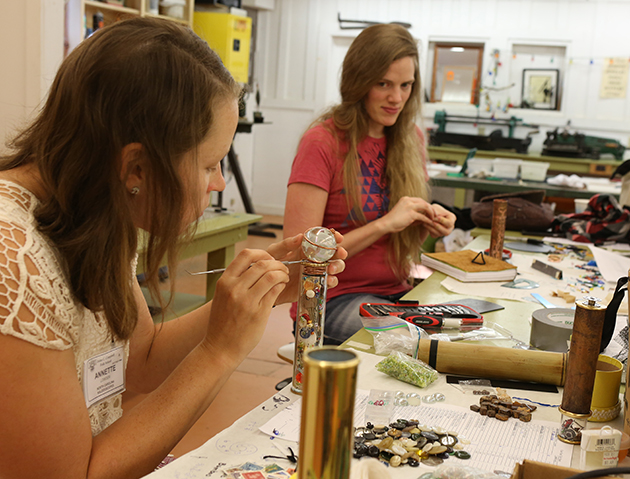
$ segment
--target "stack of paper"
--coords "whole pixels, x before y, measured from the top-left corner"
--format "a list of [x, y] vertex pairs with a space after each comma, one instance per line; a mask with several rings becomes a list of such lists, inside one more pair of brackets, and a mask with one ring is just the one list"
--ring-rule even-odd
[[516, 266], [510, 264], [504, 261], [493, 258], [476, 252], [471, 250], [464, 250], [455, 252], [431, 253], [422, 254], [421, 259], [421, 264], [427, 267], [444, 273], [460, 281], [466, 282], [510, 281], [514, 279], [517, 273]]

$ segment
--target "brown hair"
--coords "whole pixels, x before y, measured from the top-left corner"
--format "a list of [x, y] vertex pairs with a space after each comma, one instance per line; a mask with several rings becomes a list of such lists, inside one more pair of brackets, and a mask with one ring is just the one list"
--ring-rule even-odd
[[145, 271], [152, 296], [159, 298], [158, 273], [161, 261], [167, 256], [170, 269], [174, 271], [184, 212], [195, 200], [185, 187], [178, 170], [186, 153], [195, 151], [210, 130], [216, 103], [238, 97], [239, 88], [216, 54], [188, 28], [170, 21], [146, 18], [135, 18], [119, 22], [100, 30], [77, 46], [63, 62], [51, 87], [46, 103], [34, 122], [10, 143], [14, 153], [3, 158], [0, 169], [5, 170], [32, 163], [39, 169], [47, 194], [35, 212], [40, 230], [52, 240], [63, 256], [72, 292], [80, 302], [93, 311], [104, 311], [112, 332], [121, 339], [129, 338], [137, 322], [137, 307], [134, 298], [131, 265], [137, 250], [137, 230], [132, 222], [129, 194], [120, 178], [120, 155], [124, 145], [140, 143], [149, 166], [146, 181], [149, 227], [145, 258]]
[[[336, 128], [342, 132], [345, 157], [343, 172], [344, 187], [348, 194], [348, 203], [358, 224], [365, 224], [366, 220], [361, 208], [358, 182], [359, 168], [357, 146], [368, 134], [369, 118], [364, 101], [371, 88], [382, 79], [393, 62], [406, 57], [412, 58], [414, 63], [414, 80], [409, 97], [395, 124], [384, 129], [387, 142], [386, 180], [390, 190], [390, 209], [404, 196], [428, 198], [429, 190], [424, 172], [422, 151], [414, 120], [420, 115], [421, 101], [421, 89], [419, 71], [419, 56], [416, 43], [411, 34], [401, 26], [390, 24], [382, 24], [369, 27], [362, 31], [352, 43], [344, 59], [340, 85], [341, 103], [333, 107], [321, 116], [316, 123], [332, 118]], [[400, 232], [391, 235], [389, 246], [390, 262], [401, 279], [408, 275], [409, 259], [417, 261], [424, 237], [421, 226], [410, 226]]]

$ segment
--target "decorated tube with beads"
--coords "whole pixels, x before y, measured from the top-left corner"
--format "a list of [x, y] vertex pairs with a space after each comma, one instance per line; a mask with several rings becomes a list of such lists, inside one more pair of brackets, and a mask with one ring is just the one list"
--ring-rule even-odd
[[328, 263], [319, 263], [303, 262], [301, 268], [301, 273], [298, 297], [295, 336], [295, 353], [293, 366], [292, 391], [301, 395], [303, 382], [304, 366], [304, 355], [306, 351], [322, 344], [326, 305], [327, 279], [327, 271]]

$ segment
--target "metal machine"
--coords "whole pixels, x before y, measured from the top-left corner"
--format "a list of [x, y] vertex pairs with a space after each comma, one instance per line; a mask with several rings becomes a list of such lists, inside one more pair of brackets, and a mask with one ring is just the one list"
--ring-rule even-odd
[[[538, 126], [525, 123], [519, 118], [513, 116], [508, 119], [499, 119], [449, 115], [444, 110], [435, 112], [434, 121], [438, 127], [430, 132], [430, 144], [434, 146], [440, 146], [444, 144], [452, 144], [470, 148], [477, 148], [481, 150], [513, 150], [519, 153], [526, 153], [532, 140], [530, 135], [538, 133]], [[453, 133], [446, 133], [446, 126], [448, 122], [478, 125], [508, 126], [508, 136], [504, 138], [502, 129], [496, 129], [488, 135], [477, 135]], [[522, 139], [513, 137], [516, 126], [532, 128], [534, 131], [529, 132], [526, 138]]]
[[547, 138], [544, 142], [545, 147], [542, 152], [543, 155], [563, 157], [599, 159], [601, 154], [612, 154], [616, 160], [622, 160], [626, 147], [620, 144], [617, 140], [592, 136], [588, 136], [577, 132], [572, 134], [566, 128], [560, 133], [557, 128], [547, 133]]

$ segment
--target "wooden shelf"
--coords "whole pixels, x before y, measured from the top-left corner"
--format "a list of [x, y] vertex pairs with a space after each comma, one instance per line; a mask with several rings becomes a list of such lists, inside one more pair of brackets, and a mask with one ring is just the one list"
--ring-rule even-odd
[[173, 21], [188, 25], [191, 23], [185, 19], [181, 18], [177, 18], [165, 15], [160, 14], [156, 15], [155, 14], [145, 13], [144, 16], [146, 17], [159, 18]]
[[93, 0], [84, 0], [85, 7], [89, 7], [103, 10], [107, 11], [137, 15], [141, 14], [140, 10], [132, 8], [120, 6], [112, 4], [105, 3]]
[[186, 0], [186, 4], [183, 8], [183, 18], [177, 18], [162, 14], [156, 14], [150, 13], [148, 8], [149, 0], [128, 0], [124, 3], [129, 6], [121, 6], [102, 2], [95, 0], [80, 0], [81, 10], [81, 19], [85, 15], [85, 23], [87, 28], [93, 28], [93, 15], [97, 12], [102, 13], [105, 25], [108, 25], [126, 17], [137, 16], [159, 18], [183, 24], [192, 27], [194, 7], [194, 0]]

